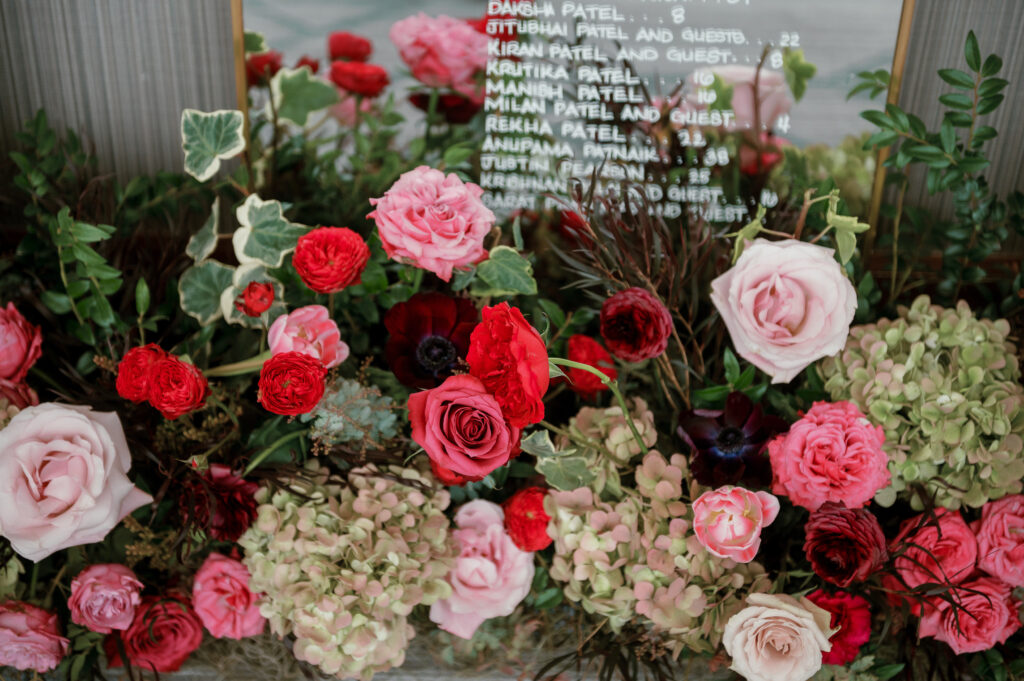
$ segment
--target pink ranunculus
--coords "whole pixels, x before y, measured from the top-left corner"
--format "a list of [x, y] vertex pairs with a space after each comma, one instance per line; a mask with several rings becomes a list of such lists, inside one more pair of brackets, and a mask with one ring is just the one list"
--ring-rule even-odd
[[141, 601], [140, 591], [144, 587], [132, 570], [122, 564], [95, 564], [86, 568], [72, 580], [70, 597], [68, 603], [72, 621], [94, 632], [107, 634], [115, 630], [125, 630], [131, 625], [137, 608]]
[[237, 560], [212, 552], [195, 574], [192, 593], [193, 607], [201, 622], [214, 637], [238, 639], [257, 635], [263, 632], [266, 622], [259, 610], [258, 601], [259, 595], [251, 592], [249, 588], [250, 574], [244, 564]]
[[328, 370], [342, 363], [349, 355], [349, 347], [340, 337], [340, 332], [336, 323], [331, 319], [328, 309], [321, 305], [311, 305], [295, 309], [291, 313], [279, 316], [270, 327], [268, 334], [268, 342], [272, 356], [287, 352], [299, 352], [319, 360]]
[[32, 670], [42, 673], [55, 669], [67, 653], [69, 641], [60, 635], [56, 615], [24, 602], [8, 601], [0, 603], [0, 666], [8, 666], [20, 670]]
[[447, 632], [468, 640], [485, 619], [511, 614], [529, 592], [534, 574], [533, 554], [519, 549], [504, 529], [504, 513], [499, 505], [483, 500], [474, 500], [463, 505], [456, 514], [454, 521], [457, 528], [453, 534], [460, 547], [460, 554], [447, 578], [452, 587], [452, 595], [447, 599], [435, 602], [431, 607], [429, 618]]
[[[358, 120], [364, 120], [373, 110], [375, 101], [371, 98], [359, 98], [340, 88], [337, 88], [340, 101], [328, 108], [328, 113], [333, 117], [343, 126], [347, 128], [353, 128]], [[361, 99], [358, 108], [359, 115], [357, 118], [357, 102]]]
[[[709, 69], [710, 73], [718, 78], [723, 86], [732, 88], [731, 107], [734, 113], [734, 124], [725, 127], [731, 130], [753, 128], [755, 124], [754, 87], [756, 70], [755, 66], [739, 65], [729, 65]], [[762, 69], [757, 80], [761, 129], [772, 129], [780, 116], [789, 112], [793, 103], [783, 72]], [[697, 90], [701, 88], [700, 79], [706, 76], [708, 70], [699, 70], [692, 73], [687, 80], [687, 102], [704, 109], [706, 105], [697, 102]]]
[[780, 507], [777, 497], [765, 492], [752, 492], [741, 487], [724, 486], [715, 490], [704, 492], [692, 505], [694, 516], [694, 531], [698, 540], [709, 552], [718, 557], [731, 559], [739, 563], [747, 563], [753, 560], [760, 546], [761, 530], [772, 523], [778, 515]]
[[482, 82], [477, 76], [486, 69], [487, 61], [488, 36], [477, 31], [465, 21], [447, 16], [431, 17], [420, 13], [395, 22], [388, 35], [397, 48], [402, 59], [409, 67], [414, 77], [431, 88], [450, 88], [473, 100], [482, 102], [483, 96]]
[[143, 505], [152, 502], [152, 497], [134, 486], [126, 475], [131, 465], [129, 448], [117, 414], [113, 412], [93, 412], [90, 407], [45, 403], [21, 410], [0, 433], [0, 535], [7, 537], [18, 554], [35, 562], [63, 548], [101, 541], [122, 518]]
[[5, 308], [0, 308], [0, 378], [15, 384], [22, 381], [33, 364], [37, 361], [41, 354], [42, 335], [39, 327], [29, 323], [15, 307], [13, 303], [8, 302]]
[[[931, 637], [948, 644], [957, 655], [987, 650], [1004, 641], [1022, 626], [1017, 614], [1018, 606], [1012, 599], [1010, 586], [997, 578], [984, 576], [950, 589], [946, 598], [935, 596], [928, 599], [929, 606], [924, 609], [919, 628], [919, 637]], [[957, 601], [956, 608], [949, 599]]]
[[391, 258], [409, 263], [432, 272], [445, 281], [450, 281], [454, 268], [462, 268], [486, 258], [483, 241], [494, 225], [495, 216], [480, 200], [484, 189], [473, 183], [465, 183], [456, 174], [447, 174], [427, 166], [420, 166], [403, 174], [381, 198], [371, 198], [370, 202], [376, 209], [367, 216], [375, 220], [384, 250]]
[[969, 578], [974, 571], [978, 556], [978, 547], [974, 534], [965, 522], [959, 512], [938, 507], [933, 516], [922, 514], [904, 521], [897, 536], [891, 543], [889, 548], [890, 554], [896, 556], [893, 565], [899, 578], [905, 586], [913, 589], [925, 584], [958, 584]]
[[1000, 579], [1013, 587], [1024, 587], [1024, 495], [1017, 494], [986, 503], [983, 507], [981, 520], [974, 527], [978, 544], [978, 566], [987, 573]]
[[726, 324], [737, 353], [772, 377], [774, 383], [788, 383], [813, 361], [839, 352], [845, 344], [857, 305], [857, 294], [830, 249], [791, 239], [774, 242], [763, 239], [757, 239], [746, 247], [734, 266], [711, 283], [711, 299]]
[[816, 402], [801, 419], [791, 426], [788, 432], [769, 442], [768, 451], [774, 478], [773, 493], [787, 495], [793, 503], [813, 511], [828, 501], [842, 503], [848, 508], [864, 507], [878, 491], [889, 484], [888, 459], [882, 447], [886, 436], [881, 426], [873, 426], [854, 404], [844, 401], [834, 403]]

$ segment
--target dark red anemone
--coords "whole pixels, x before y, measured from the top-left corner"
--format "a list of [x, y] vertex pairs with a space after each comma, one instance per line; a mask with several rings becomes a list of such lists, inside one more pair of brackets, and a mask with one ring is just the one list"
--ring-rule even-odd
[[479, 320], [479, 314], [472, 302], [466, 299], [455, 299], [440, 293], [430, 292], [415, 294], [407, 302], [395, 304], [385, 315], [384, 322], [389, 334], [384, 352], [390, 368], [400, 382], [409, 387], [426, 389], [435, 387], [452, 374], [460, 359], [464, 359], [469, 347], [470, 335]]

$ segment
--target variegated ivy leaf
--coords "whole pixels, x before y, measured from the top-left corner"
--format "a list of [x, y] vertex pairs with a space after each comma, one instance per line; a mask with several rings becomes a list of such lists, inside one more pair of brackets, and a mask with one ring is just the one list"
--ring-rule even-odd
[[304, 66], [298, 69], [281, 68], [270, 81], [271, 97], [279, 119], [289, 121], [299, 126], [305, 126], [311, 113], [324, 109], [339, 102], [338, 90], [332, 85], [314, 77], [309, 67]]
[[264, 37], [261, 33], [249, 31], [244, 31], [244, 50], [246, 54], [263, 53], [269, 49]]
[[204, 326], [214, 322], [222, 316], [221, 299], [223, 291], [231, 286], [234, 269], [214, 260], [206, 260], [186, 270], [180, 278], [178, 287], [181, 309], [196, 319]]
[[306, 227], [289, 221], [283, 217], [283, 206], [276, 200], [264, 201], [252, 193], [236, 211], [236, 216], [241, 227], [234, 233], [232, 241], [237, 259], [243, 264], [258, 263], [274, 268], [282, 266], [285, 256], [296, 248], [298, 237], [307, 231]]
[[220, 205], [218, 196], [213, 203], [210, 215], [198, 232], [191, 237], [186, 248], [186, 253], [197, 263], [207, 258], [215, 249], [217, 242]]
[[509, 246], [496, 246], [490, 251], [489, 258], [477, 265], [477, 277], [473, 284], [472, 294], [479, 296], [511, 296], [520, 294], [529, 295], [536, 295], [538, 290], [529, 261]]
[[[242, 265], [235, 269], [231, 284], [221, 295], [220, 303], [221, 311], [227, 322], [251, 328], [262, 328], [264, 318], [268, 324], [273, 322], [279, 315], [287, 313], [287, 307], [284, 301], [284, 287], [282, 283], [271, 275], [266, 267], [260, 263], [250, 263]], [[270, 283], [274, 290], [274, 301], [263, 317], [250, 317], [239, 311], [235, 306], [236, 299], [243, 294], [250, 282]]]
[[185, 171], [200, 181], [205, 181], [212, 177], [219, 169], [221, 159], [231, 158], [244, 150], [245, 146], [244, 128], [242, 112], [235, 110], [221, 110], [208, 113], [192, 109], [185, 109], [182, 114], [181, 124], [182, 144], [185, 155], [184, 164]]

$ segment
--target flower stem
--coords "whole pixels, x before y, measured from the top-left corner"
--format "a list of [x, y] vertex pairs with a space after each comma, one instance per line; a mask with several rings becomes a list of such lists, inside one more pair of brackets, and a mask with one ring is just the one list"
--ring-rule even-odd
[[207, 377], [226, 377], [240, 375], [254, 371], [260, 370], [263, 364], [271, 355], [269, 350], [254, 357], [238, 362], [219, 366], [208, 370], [204, 372]]
[[243, 473], [243, 477], [249, 475], [254, 470], [272, 453], [277, 449], [289, 441], [308, 434], [308, 430], [294, 431], [283, 436], [256, 454], [247, 465]]

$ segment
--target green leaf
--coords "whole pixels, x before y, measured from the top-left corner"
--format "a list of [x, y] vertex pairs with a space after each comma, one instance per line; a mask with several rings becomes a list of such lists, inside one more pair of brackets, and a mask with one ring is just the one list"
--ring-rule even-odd
[[957, 69], [939, 69], [938, 74], [942, 80], [949, 84], [962, 89], [972, 90], [975, 84], [974, 79], [967, 73]]
[[453, 292], [461, 291], [470, 285], [471, 282], [475, 279], [476, 273], [476, 268], [472, 266], [467, 269], [458, 269], [454, 270], [454, 275], [451, 284], [451, 288]]
[[999, 78], [989, 78], [982, 82], [978, 89], [978, 93], [980, 97], [986, 97], [997, 94], [1003, 90], [1009, 83], [1007, 80]]
[[104, 265], [106, 261], [102, 256], [89, 246], [79, 243], [75, 243], [71, 245], [71, 250], [77, 260], [87, 266], [94, 265]]
[[71, 233], [78, 241], [87, 242], [95, 242], [104, 240], [114, 233], [115, 228], [108, 225], [93, 225], [82, 222], [74, 222], [70, 229]]
[[109, 327], [114, 324], [116, 318], [109, 302], [100, 290], [94, 290], [93, 295], [89, 298], [85, 299], [84, 304], [92, 307], [90, 315], [93, 320], [101, 326], [105, 327]]
[[181, 127], [183, 149], [185, 153], [184, 170], [201, 182], [211, 178], [220, 169], [220, 160], [230, 158], [243, 151], [245, 147], [243, 116], [242, 112], [235, 110], [221, 110], [207, 113], [192, 109], [185, 109], [182, 114]]
[[988, 126], [979, 126], [974, 132], [974, 139], [985, 141], [995, 138], [998, 134], [995, 128]]
[[786, 81], [793, 95], [795, 101], [800, 101], [806, 92], [808, 81], [816, 74], [816, 66], [812, 63], [805, 61], [803, 49], [784, 48], [783, 53], [783, 70]]
[[540, 610], [553, 608], [561, 603], [563, 599], [563, 590], [559, 587], [551, 587], [538, 594], [534, 601], [534, 607]]
[[261, 33], [249, 31], [244, 31], [244, 50], [246, 54], [255, 53], [264, 53], [269, 49], [264, 37]]
[[232, 280], [234, 269], [213, 260], [206, 260], [184, 271], [179, 281], [178, 288], [180, 303], [182, 310], [199, 321], [201, 325], [210, 324], [222, 316], [221, 305], [221, 296], [225, 290], [232, 286]]
[[474, 151], [474, 146], [470, 144], [462, 144], [460, 145], [454, 145], [450, 147], [444, 152], [443, 159], [444, 164], [449, 167], [458, 165], [468, 160], [472, 155]]
[[65, 314], [71, 310], [71, 300], [67, 294], [47, 290], [42, 292], [41, 299], [44, 305], [49, 309], [56, 314]]
[[871, 110], [860, 112], [860, 116], [871, 123], [881, 128], [888, 129], [894, 128], [893, 121], [881, 111]]
[[135, 288], [135, 305], [137, 313], [140, 318], [144, 316], [149, 309], [151, 300], [150, 291], [147, 283], [145, 279], [140, 277]]
[[549, 431], [545, 429], [538, 429], [523, 437], [520, 444], [520, 448], [524, 451], [540, 459], [568, 455], [574, 453], [576, 449], [569, 449], [563, 452], [557, 450], [551, 440]]
[[537, 284], [532, 274], [532, 267], [527, 259], [508, 246], [497, 246], [490, 251], [489, 258], [477, 266], [478, 281], [474, 283], [473, 294], [479, 296], [492, 296], [533, 295], [537, 294]]
[[218, 239], [218, 228], [220, 208], [218, 196], [213, 203], [210, 215], [196, 234], [191, 237], [186, 248], [186, 253], [197, 263], [207, 258], [215, 250]]
[[952, 153], [954, 151], [956, 142], [956, 132], [952, 123], [948, 118], [944, 118], [940, 130], [940, 137], [943, 150], [948, 153]]
[[981, 69], [981, 75], [984, 77], [988, 77], [997, 73], [1003, 67], [1003, 61], [998, 55], [992, 54], [987, 57]]
[[835, 237], [839, 259], [842, 264], [846, 264], [854, 255], [856, 248], [856, 238], [854, 234], [850, 232], [836, 232]]
[[987, 159], [982, 157], [965, 157], [958, 162], [958, 167], [963, 171], [969, 173], [977, 172], [984, 169], [989, 166], [991, 162]]
[[767, 212], [763, 205], [759, 205], [755, 217], [746, 225], [737, 232], [726, 236], [735, 236], [732, 261], [733, 265], [738, 260], [742, 253], [747, 241], [753, 241], [762, 228], [762, 220]]
[[738, 361], [731, 349], [726, 348], [724, 352], [723, 359], [725, 370], [725, 375], [727, 382], [731, 385], [736, 383], [740, 374], [740, 369]]
[[981, 66], [981, 57], [978, 42], [973, 30], [969, 31], [965, 44], [965, 58], [969, 67], [976, 72], [980, 70]]
[[959, 93], [948, 93], [940, 96], [939, 101], [947, 106], [958, 109], [966, 110], [972, 108], [974, 102], [967, 95]]
[[999, 94], [988, 97], [985, 97], [981, 99], [976, 110], [978, 115], [984, 115], [992, 112], [1001, 104], [1004, 99], [1004, 94]]
[[338, 91], [333, 85], [314, 77], [308, 66], [297, 69], [281, 68], [270, 81], [271, 96], [279, 118], [294, 123], [299, 126], [305, 126], [311, 113], [327, 108], [339, 101]]
[[235, 213], [241, 227], [233, 234], [232, 241], [236, 256], [241, 264], [258, 262], [273, 268], [282, 266], [286, 255], [295, 249], [298, 238], [307, 231], [307, 227], [287, 221], [284, 217], [282, 204], [275, 200], [263, 201], [257, 194], [251, 194]]
[[563, 491], [567, 491], [586, 486], [596, 479], [596, 474], [590, 468], [585, 458], [577, 454], [539, 459], [536, 470], [543, 475], [550, 486]]
[[550, 321], [552, 328], [557, 329], [561, 328], [566, 323], [566, 315], [557, 304], [550, 300], [545, 298], [541, 298], [537, 300], [538, 305]]

